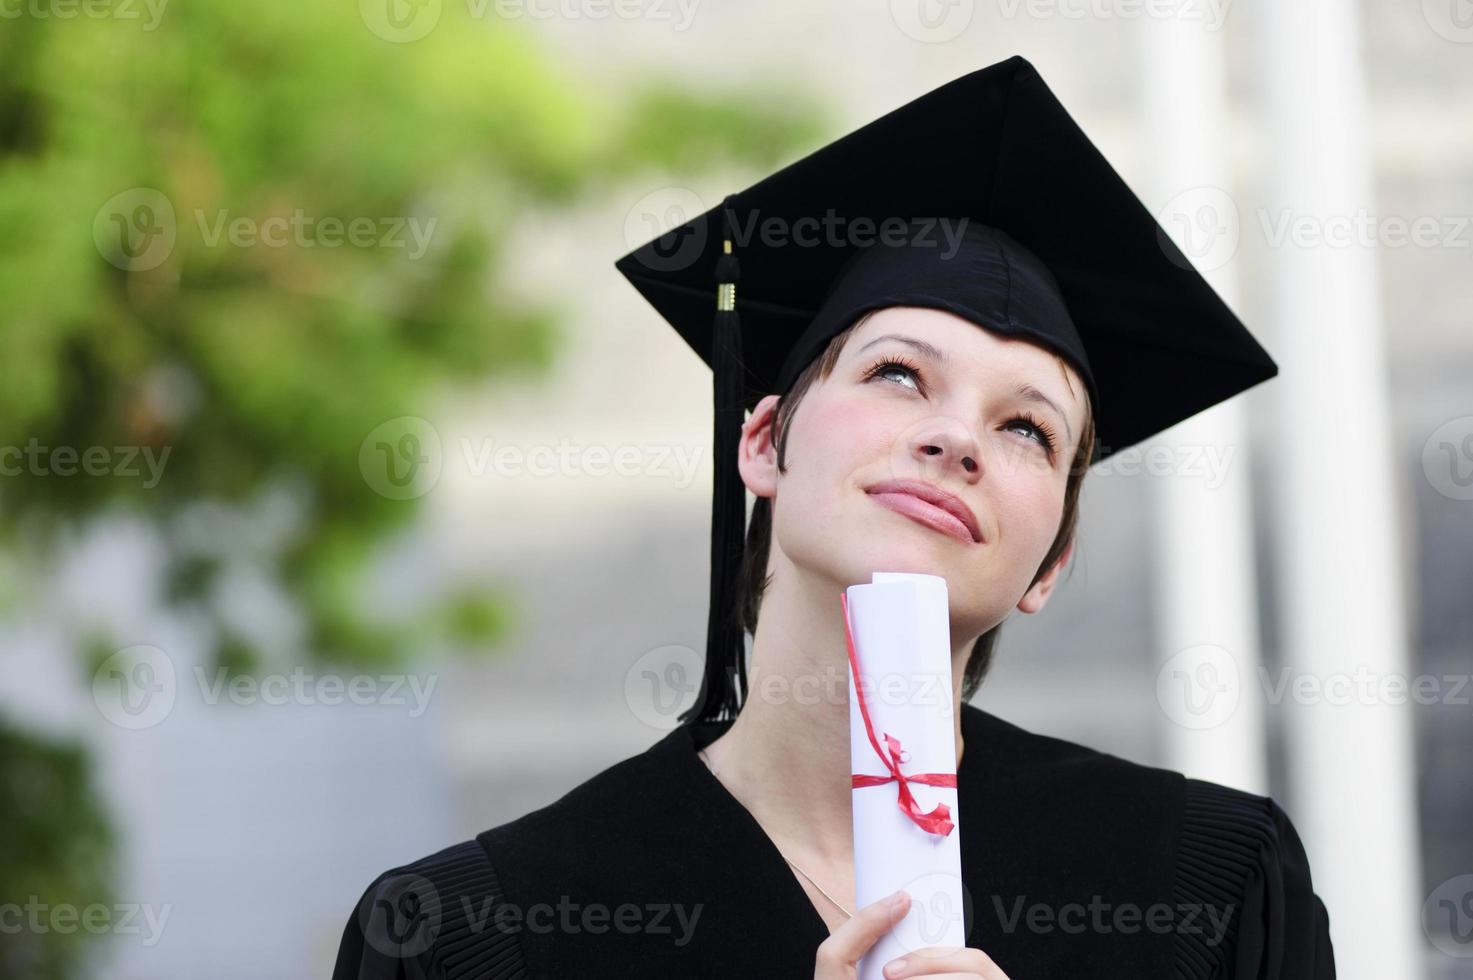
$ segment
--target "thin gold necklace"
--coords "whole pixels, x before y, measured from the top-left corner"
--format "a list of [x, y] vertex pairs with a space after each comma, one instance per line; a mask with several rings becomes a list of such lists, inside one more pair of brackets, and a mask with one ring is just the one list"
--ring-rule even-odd
[[[808, 873], [798, 866], [784, 855], [782, 855], [787, 863], [813, 885], [820, 893], [849, 918], [852, 918], [852, 913], [836, 900], [815, 880]], [[713, 777], [717, 777], [717, 771], [703, 748], [697, 753], [711, 772]], [[783, 853], [779, 850], [780, 855]]]

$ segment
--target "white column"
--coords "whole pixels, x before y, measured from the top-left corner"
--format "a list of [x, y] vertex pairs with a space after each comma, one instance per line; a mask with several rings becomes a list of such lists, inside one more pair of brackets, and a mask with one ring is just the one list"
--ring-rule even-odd
[[[1315, 884], [1330, 912], [1339, 975], [1349, 980], [1423, 975], [1412, 708], [1360, 686], [1356, 677], [1406, 679], [1410, 673], [1394, 472], [1387, 373], [1384, 362], [1375, 245], [1355, 230], [1358, 216], [1375, 216], [1356, 5], [1338, 0], [1297, 0], [1262, 5], [1267, 44], [1264, 53], [1272, 125], [1268, 141], [1273, 180], [1270, 213], [1255, 216], [1255, 233], [1268, 237], [1277, 319], [1273, 348], [1283, 372], [1274, 384], [1280, 432], [1275, 468], [1285, 664], [1313, 696], [1285, 695], [1282, 709], [1290, 737], [1291, 813], [1308, 848]], [[1274, 241], [1274, 232], [1293, 218], [1304, 218], [1300, 240]], [[1357, 238], [1349, 244], [1333, 238], [1349, 228]]]
[[[1254, 567], [1246, 397], [1262, 397], [1256, 388], [1172, 428], [1157, 442], [1169, 448], [1175, 461], [1169, 474], [1146, 477], [1152, 491], [1157, 607], [1158, 693], [1162, 709], [1167, 765], [1187, 774], [1260, 794], [1267, 792], [1262, 701], [1256, 694], [1260, 660]], [[1148, 201], [1185, 254], [1231, 306], [1237, 296], [1235, 266], [1239, 227], [1229, 189], [1232, 179], [1222, 35], [1196, 20], [1145, 20], [1142, 44]]]

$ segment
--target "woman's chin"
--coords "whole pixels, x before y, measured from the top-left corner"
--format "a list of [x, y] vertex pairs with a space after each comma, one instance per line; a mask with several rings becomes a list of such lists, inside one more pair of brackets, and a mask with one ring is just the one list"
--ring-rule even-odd
[[858, 581], [869, 581], [872, 572], [886, 572], [928, 574], [951, 578], [955, 574], [954, 565], [957, 560], [952, 542], [936, 534], [937, 544], [924, 540], [908, 540], [898, 536], [881, 542], [870, 540], [851, 559], [853, 566], [862, 574]]

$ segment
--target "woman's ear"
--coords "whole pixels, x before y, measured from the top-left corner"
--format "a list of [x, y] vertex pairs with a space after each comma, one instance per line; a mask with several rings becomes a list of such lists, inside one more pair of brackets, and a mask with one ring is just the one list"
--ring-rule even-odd
[[1031, 614], [1038, 612], [1044, 607], [1056, 584], [1059, 576], [1071, 560], [1076, 538], [1071, 534], [1068, 543], [1052, 566], [1032, 586], [1018, 603], [1017, 608], [1024, 613]]
[[778, 476], [776, 448], [771, 433], [780, 396], [767, 394], [757, 405], [748, 419], [743, 423], [738, 450], [739, 472], [746, 486], [755, 496], [769, 498], [775, 497]]

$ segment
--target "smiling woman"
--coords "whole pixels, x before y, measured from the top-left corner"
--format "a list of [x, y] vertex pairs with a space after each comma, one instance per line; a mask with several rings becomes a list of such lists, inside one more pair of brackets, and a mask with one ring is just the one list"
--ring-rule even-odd
[[[1070, 413], [1054, 409], [1066, 426], [1065, 441], [1059, 442], [1052, 430], [1041, 429], [1027, 438], [1048, 443], [1049, 464], [1065, 473], [1064, 502], [1055, 535], [1034, 573], [1029, 589], [1061, 562], [1072, 543], [1080, 514], [1080, 493], [1094, 447], [1094, 414], [1079, 378], [1062, 357], [1052, 357], [1058, 382], [1054, 387], [1066, 392]], [[832, 375], [852, 337], [880, 333], [859, 345], [859, 354], [878, 354], [897, 345], [907, 346], [937, 364], [947, 363], [946, 351], [914, 336], [909, 339], [866, 326], [882, 311], [870, 311], [834, 337], [772, 409], [772, 438], [779, 472], [787, 471], [787, 449], [792, 417], [811, 387]], [[737, 608], [744, 630], [755, 636], [764, 593], [770, 577], [767, 567], [772, 539], [772, 498], [759, 496], [752, 505], [737, 595]], [[1000, 620], [978, 636], [962, 668], [962, 701], [972, 700], [991, 666], [1002, 626]], [[947, 324], [947, 315], [916, 308], [893, 308], [878, 317], [883, 324], [897, 317], [913, 320], [919, 316], [937, 330], [956, 335], [956, 324]], [[898, 377], [909, 371], [918, 392], [924, 378], [914, 366], [882, 360], [868, 371], [867, 377]], [[963, 324], [959, 339], [974, 345], [1005, 345], [1004, 341]], [[1016, 432], [1038, 425], [1022, 414], [1022, 419], [1009, 419], [1004, 422]], [[1011, 464], [1027, 463], [1027, 449], [1010, 460]], [[929, 457], [922, 469], [939, 469]], [[1043, 355], [1041, 349], [1021, 344], [1023, 348]], [[1023, 382], [1018, 388], [1032, 388]]]
[[[884, 324], [922, 319], [930, 328], [958, 338], [965, 344], [1003, 347], [1007, 343], [952, 316], [918, 308], [895, 308], [868, 312], [831, 339], [821, 354], [805, 367], [786, 394], [776, 400], [772, 409], [771, 432], [777, 470], [785, 473], [790, 422], [812, 385], [830, 378], [852, 338], [859, 336], [858, 354], [881, 355], [879, 362], [870, 367], [865, 377], [894, 378], [908, 371], [918, 392], [924, 377], [917, 367], [883, 357], [892, 348], [910, 349], [934, 363], [950, 365], [945, 350], [919, 338], [872, 326], [872, 319]], [[1065, 474], [1062, 509], [1054, 539], [1036, 569], [1030, 588], [1058, 563], [1073, 540], [1078, 521], [1080, 493], [1095, 445], [1094, 415], [1081, 381], [1063, 358], [1053, 355], [1054, 388], [1063, 392], [1072, 412], [1065, 413], [1053, 401], [1054, 415], [1066, 425], [1065, 440], [1059, 441], [1052, 430], [1040, 429], [1028, 438], [1041, 442], [1047, 439], [1049, 463]], [[735, 606], [744, 631], [756, 635], [762, 597], [771, 576], [768, 570], [773, 518], [771, 497], [757, 495], [752, 506]], [[961, 683], [962, 701], [971, 700], [990, 668], [1002, 625], [1001, 620], [978, 636], [965, 662]], [[1016, 432], [1031, 424], [1024, 413], [1021, 421], [1011, 417], [1004, 422]], [[1027, 401], [1032, 385], [1020, 381], [1015, 394]], [[1027, 450], [1009, 460], [1011, 466], [1027, 462]], [[1042, 349], [1021, 343], [1021, 348], [1047, 358]], [[939, 465], [929, 460], [920, 467], [934, 471]]]
[[[1333, 978], [1327, 911], [1313, 891], [1303, 846], [1275, 801], [1029, 732], [970, 705], [1007, 617], [1043, 610], [1073, 552], [1081, 484], [1088, 465], [1274, 375], [1275, 364], [1185, 259], [1021, 58], [957, 80], [826, 147], [619, 260], [618, 268], [714, 369], [716, 460], [706, 664], [700, 690], [678, 727], [645, 752], [610, 767], [550, 805], [371, 883], [344, 933], [336, 977], [852, 977], [864, 953], [899, 924], [939, 910], [880, 900], [856, 908], [843, 590], [881, 571], [931, 573], [947, 580], [962, 885], [965, 947], [915, 945], [883, 975], [1005, 977]], [[677, 936], [619, 912], [657, 905], [687, 909], [689, 929]], [[843, 696], [791, 698], [762, 692], [803, 690], [837, 675]], [[814, 228], [820, 214], [831, 241], [768, 235], [773, 228]], [[583, 911], [546, 928], [527, 911], [555, 906]], [[749, 528], [744, 521], [746, 492], [757, 498]], [[761, 241], [741, 235], [762, 222]]]

